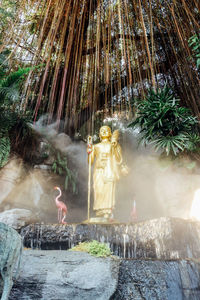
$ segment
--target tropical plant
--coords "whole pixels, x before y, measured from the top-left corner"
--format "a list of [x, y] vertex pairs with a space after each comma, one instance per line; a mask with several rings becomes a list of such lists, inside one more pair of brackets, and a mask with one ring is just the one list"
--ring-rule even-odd
[[30, 141], [27, 137], [31, 134], [32, 130], [28, 125], [28, 123], [31, 119], [27, 112], [26, 115], [22, 115], [19, 109], [20, 93], [20, 89], [25, 76], [30, 70], [30, 68], [19, 68], [18, 71], [10, 72], [9, 74], [9, 69], [8, 58], [9, 52], [10, 51], [6, 50], [0, 54], [0, 167], [3, 167], [7, 161], [12, 148], [20, 151], [19, 146], [18, 148], [19, 143], [23, 144], [22, 151], [25, 144], [25, 140]]
[[141, 135], [140, 142], [142, 141], [146, 144], [154, 144], [156, 151], [160, 150], [168, 155], [171, 154], [176, 155], [184, 150], [191, 151], [195, 150], [200, 142], [200, 138], [197, 129], [197, 119], [193, 116], [188, 108], [180, 106], [179, 99], [176, 99], [170, 89], [166, 85], [164, 88], [155, 90], [151, 89], [144, 99], [137, 103], [137, 118], [127, 127], [140, 127], [140, 131]]
[[111, 255], [111, 252], [107, 245], [103, 243], [101, 243], [95, 240], [93, 240], [89, 242], [84, 242], [80, 243], [76, 246], [71, 249], [73, 251], [80, 251], [87, 252], [92, 255], [94, 256], [101, 257], [106, 257]]
[[192, 49], [194, 56], [196, 60], [196, 64], [198, 69], [200, 68], [200, 34], [196, 34], [191, 37], [190, 38], [188, 41], [189, 45]]
[[52, 171], [57, 174], [60, 175], [64, 175], [65, 177], [65, 181], [64, 186], [65, 190], [67, 190], [69, 186], [70, 185], [71, 185], [73, 194], [77, 194], [78, 193], [77, 184], [77, 173], [73, 172], [68, 166], [67, 159], [67, 157], [62, 155], [58, 150], [55, 150], [54, 153], [56, 158], [55, 159], [52, 165]]
[[8, 159], [10, 152], [10, 140], [8, 136], [3, 136], [5, 137], [0, 137], [0, 168], [4, 166], [8, 160]]
[[13, 119], [13, 116], [7, 112], [0, 106], [0, 168], [4, 166], [6, 163], [8, 159], [10, 152], [11, 145], [10, 141], [9, 132], [12, 127], [15, 123], [15, 119]]
[[7, 103], [9, 105], [12, 104], [15, 100], [15, 102], [20, 100], [20, 86], [26, 74], [29, 73], [30, 69], [29, 67], [25, 68], [19, 68], [16, 72], [12, 72], [8, 75], [3, 74], [3, 70], [2, 73], [2, 78], [0, 78], [0, 105], [2, 105], [3, 103], [4, 107]]
[[7, 107], [6, 110], [3, 105], [0, 105], [0, 168], [4, 166], [7, 161], [9, 157], [10, 151], [17, 153], [24, 158], [30, 158], [32, 152], [27, 150], [28, 148], [33, 150], [34, 146], [36, 142], [36, 138], [31, 127], [28, 125], [31, 121], [31, 115], [27, 114], [21, 114], [17, 111], [12, 110]]

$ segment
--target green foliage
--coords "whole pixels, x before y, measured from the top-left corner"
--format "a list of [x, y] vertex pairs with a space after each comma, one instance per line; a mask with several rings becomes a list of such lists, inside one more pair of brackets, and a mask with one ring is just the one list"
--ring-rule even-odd
[[[17, 70], [19, 71], [13, 72], [12, 71], [9, 75], [5, 76], [5, 73], [2, 77], [4, 78], [0, 78], [0, 104], [4, 103], [4, 105], [8, 103], [11, 104], [11, 102], [18, 101], [20, 97], [20, 85], [25, 76], [30, 70], [30, 68], [21, 68]], [[2, 68], [0, 66], [0, 73], [3, 74]]]
[[3, 136], [5, 137], [0, 138], [0, 168], [4, 166], [7, 163], [10, 151], [10, 141], [9, 137], [7, 137]]
[[14, 124], [14, 120], [12, 119], [11, 115], [5, 113], [3, 109], [0, 106], [0, 168], [4, 166], [8, 160], [8, 159], [10, 152], [11, 143], [10, 142], [9, 131], [13, 125]]
[[8, 159], [11, 149], [19, 151], [23, 152], [23, 149], [20, 149], [20, 143], [22, 148], [24, 147], [26, 139], [29, 143], [31, 138], [29, 138], [32, 134], [32, 130], [28, 125], [28, 121], [30, 121], [30, 117], [26, 115], [24, 117], [21, 113], [19, 109], [20, 94], [20, 90], [21, 84], [23, 80], [26, 75], [30, 70], [30, 68], [21, 68], [17, 70], [19, 71], [9, 73], [9, 69], [8, 56], [10, 52], [6, 50], [0, 54], [0, 168], [4, 166]]
[[160, 150], [164, 152], [168, 155], [171, 154], [175, 155], [185, 150], [190, 151], [194, 151], [197, 147], [200, 141], [200, 137], [197, 133], [197, 122], [196, 118], [192, 116], [189, 109], [180, 106], [179, 99], [175, 98], [169, 88], [165, 86], [163, 89], [157, 89], [155, 92], [152, 88], [145, 98], [137, 104], [137, 118], [127, 127], [140, 127], [141, 136], [140, 143], [142, 140], [146, 144], [154, 144], [156, 151]]
[[1, 0], [0, 5], [0, 39], [2, 39], [2, 35], [3, 35], [5, 29], [7, 29], [10, 24], [11, 20], [13, 20], [15, 17], [16, 9], [18, 4], [16, 0]]
[[196, 60], [197, 69], [199, 69], [200, 67], [200, 34], [196, 34], [191, 37], [190, 38], [188, 41], [190, 47], [191, 47], [194, 54], [194, 56]]
[[9, 70], [9, 65], [8, 60], [7, 58], [10, 53], [10, 51], [8, 50], [4, 50], [4, 51], [0, 53], [0, 82], [6, 75], [6, 74]]
[[9, 131], [12, 126], [13, 122], [12, 117], [6, 114], [2, 108], [0, 106], [0, 168], [4, 166], [8, 159], [10, 151], [10, 144]]
[[31, 118], [29, 115], [21, 115], [17, 112], [5, 108], [0, 106], [0, 168], [4, 166], [7, 161], [11, 150], [23, 156], [23, 155], [28, 147], [31, 147], [34, 141], [33, 136], [33, 132], [29, 125]]
[[76, 246], [71, 249], [73, 251], [81, 251], [86, 252], [94, 256], [101, 257], [106, 257], [111, 255], [111, 252], [107, 245], [106, 245], [95, 240], [93, 240], [89, 242], [84, 242], [80, 243]]
[[63, 174], [65, 177], [65, 182], [64, 187], [66, 191], [69, 187], [70, 184], [72, 189], [73, 194], [78, 194], [77, 183], [77, 173], [75, 173], [67, 167], [67, 158], [61, 155], [62, 154], [58, 151], [56, 151], [55, 154], [56, 158], [53, 163], [52, 166], [52, 171], [57, 174], [62, 176]]

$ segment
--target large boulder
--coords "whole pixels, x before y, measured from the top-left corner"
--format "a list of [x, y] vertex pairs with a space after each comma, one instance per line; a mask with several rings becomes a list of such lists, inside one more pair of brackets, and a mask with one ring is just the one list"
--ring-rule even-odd
[[37, 212], [38, 216], [41, 216], [41, 221], [43, 221], [45, 216], [50, 216], [49, 218], [51, 221], [51, 216], [55, 214], [55, 206], [53, 194], [53, 186], [52, 182], [54, 178], [54, 174], [50, 174], [48, 170], [42, 171], [44, 170], [33, 169], [24, 164], [21, 159], [14, 158], [5, 166], [0, 171], [0, 211], [4, 211], [17, 208], [25, 209]]
[[41, 197], [44, 193], [44, 189], [41, 183], [45, 181], [40, 171], [39, 170], [35, 170], [35, 171], [28, 173], [21, 182], [17, 183], [19, 184], [13, 188], [11, 192], [8, 196], [6, 200], [10, 205], [14, 205], [16, 207], [32, 208], [37, 206], [40, 203]]
[[113, 300], [185, 300], [200, 300], [200, 295], [199, 283], [200, 281], [200, 266], [198, 262], [186, 260], [174, 261], [165, 261], [133, 260], [122, 260], [120, 267], [118, 285], [115, 294], [110, 298]]
[[118, 279], [118, 272], [119, 260], [108, 258], [97, 258], [83, 252], [65, 251], [50, 251], [28, 250], [23, 252], [22, 265], [19, 278], [12, 290], [10, 300], [29, 300], [33, 299], [54, 300], [70, 299], [77, 300], [109, 300], [111, 296], [115, 291]]
[[1, 213], [0, 214], [0, 222], [1, 222], [14, 228], [15, 229], [19, 229], [31, 223], [38, 221], [38, 219], [30, 210], [22, 209], [13, 209], [5, 211]]
[[182, 159], [178, 160], [160, 159], [155, 155], [145, 155], [137, 151], [135, 152], [127, 147], [123, 156], [128, 162], [128, 167], [130, 168], [130, 172], [128, 176], [121, 178], [119, 182], [116, 186], [117, 190], [116, 197], [116, 209], [115, 218], [123, 222], [127, 222], [131, 220], [131, 213], [133, 202], [134, 200], [136, 203], [137, 215], [138, 220], [144, 220], [162, 217], [167, 217], [188, 218], [190, 215], [190, 211], [196, 190], [200, 188], [200, 172], [198, 168], [188, 169], [195, 163], [193, 162], [189, 163]]
[[53, 217], [55, 214], [55, 221], [57, 213], [55, 204], [54, 199], [54, 192], [51, 180], [54, 175], [48, 174], [44, 174], [41, 170], [35, 169], [28, 173], [20, 183], [14, 187], [5, 200], [9, 208], [22, 208], [30, 210], [36, 213], [39, 217], [41, 222], [44, 221], [54, 221]]
[[19, 270], [20, 256], [21, 256], [22, 248], [22, 241], [21, 237], [17, 232], [17, 231], [3, 223], [0, 223], [0, 295], [2, 292], [1, 299], [2, 300], [8, 300], [9, 294], [12, 287], [13, 282], [12, 278], [13, 276], [13, 272], [17, 261], [18, 259], [18, 266], [17, 270]]
[[200, 174], [191, 174], [188, 172], [182, 170], [178, 172], [176, 168], [173, 172], [169, 169], [160, 171], [159, 176], [156, 177], [155, 184], [155, 189], [156, 197], [162, 212], [166, 216], [187, 218], [190, 216], [190, 212], [194, 198], [195, 192], [199, 187], [200, 178]]
[[86, 253], [82, 252], [67, 251], [63, 250], [55, 251], [28, 250], [23, 252], [22, 262], [20, 275], [11, 292], [9, 300], [25, 300], [38, 299], [47, 300], [63, 300], [67, 299], [84, 300], [144, 300], [200, 300], [200, 294], [199, 285], [200, 277], [200, 266], [198, 261], [186, 260], [144, 260], [139, 259], [127, 260], [120, 260], [116, 258], [99, 258], [93, 257]]
[[67, 154], [67, 149], [72, 143], [71, 138], [67, 135], [65, 133], [61, 133], [56, 135], [52, 138], [52, 140], [51, 141], [56, 149], [60, 150], [62, 153]]
[[1, 190], [0, 197], [0, 205], [5, 201], [7, 197], [15, 187], [16, 187], [24, 173], [23, 163], [21, 159], [16, 158], [12, 158], [0, 171], [0, 192]]

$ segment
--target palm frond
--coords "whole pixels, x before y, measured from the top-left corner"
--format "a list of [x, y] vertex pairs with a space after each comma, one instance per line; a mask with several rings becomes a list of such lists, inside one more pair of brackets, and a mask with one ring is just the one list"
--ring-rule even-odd
[[30, 70], [30, 68], [26, 68], [22, 69], [19, 69], [18, 71], [10, 73], [9, 75], [5, 77], [5, 75], [0, 81], [0, 102], [1, 104], [6, 101], [11, 102], [13, 102], [19, 100], [20, 92], [20, 83], [21, 81], [24, 77]]
[[10, 73], [7, 77], [1, 80], [0, 81], [0, 87], [9, 87], [13, 85], [14, 83], [15, 85], [19, 83], [19, 82], [24, 76], [25, 75], [29, 72], [31, 68], [22, 68], [24, 69], [19, 69], [18, 71]]
[[132, 128], [139, 127], [141, 136], [140, 140], [144, 140], [147, 143], [152, 143], [155, 147], [156, 151], [164, 151], [168, 155], [171, 153], [175, 155], [182, 151], [192, 149], [198, 143], [198, 138], [192, 140], [190, 132], [194, 132], [199, 137], [197, 133], [197, 126], [198, 122], [196, 117], [192, 116], [190, 111], [188, 108], [180, 106], [179, 99], [175, 98], [173, 94], [169, 88], [166, 85], [163, 89], [151, 90], [149, 92], [146, 96], [137, 106], [137, 115], [135, 120], [127, 126]]

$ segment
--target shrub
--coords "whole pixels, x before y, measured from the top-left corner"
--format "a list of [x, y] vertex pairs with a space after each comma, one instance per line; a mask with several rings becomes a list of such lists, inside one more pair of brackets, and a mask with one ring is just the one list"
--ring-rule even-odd
[[62, 155], [57, 149], [50, 148], [53, 152], [55, 157], [55, 159], [52, 165], [52, 171], [56, 174], [63, 176], [65, 176], [65, 181], [64, 186], [65, 190], [67, 190], [70, 183], [72, 190], [73, 194], [78, 194], [77, 181], [77, 172], [72, 171], [68, 166], [67, 159], [67, 157]]
[[[0, 119], [0, 168], [4, 166], [8, 160], [11, 149], [12, 150], [20, 152], [26, 151], [24, 145], [30, 143], [31, 138], [33, 134], [31, 129], [27, 123], [31, 120], [30, 116], [22, 115], [19, 109], [20, 93], [20, 89], [24, 78], [30, 70], [30, 68], [18, 69], [18, 71], [8, 73], [8, 68], [7, 57], [10, 51], [5, 51], [0, 54]], [[21, 149], [17, 146], [21, 145]]]
[[107, 245], [106, 245], [95, 240], [88, 242], [84, 242], [80, 243], [76, 246], [71, 249], [73, 251], [81, 251], [86, 252], [94, 256], [101, 257], [106, 257], [111, 255], [111, 252]]
[[170, 89], [166, 86], [162, 89], [157, 89], [155, 92], [152, 88], [143, 100], [136, 104], [137, 108], [137, 118], [127, 127], [139, 127], [140, 129], [141, 137], [140, 142], [142, 141], [146, 144], [153, 144], [156, 151], [160, 150], [168, 155], [171, 154], [176, 155], [184, 150], [191, 151], [195, 151], [200, 141], [200, 138], [198, 134], [197, 127], [198, 121], [191, 113], [189, 109], [185, 107], [181, 107], [179, 100], [174, 97]]

